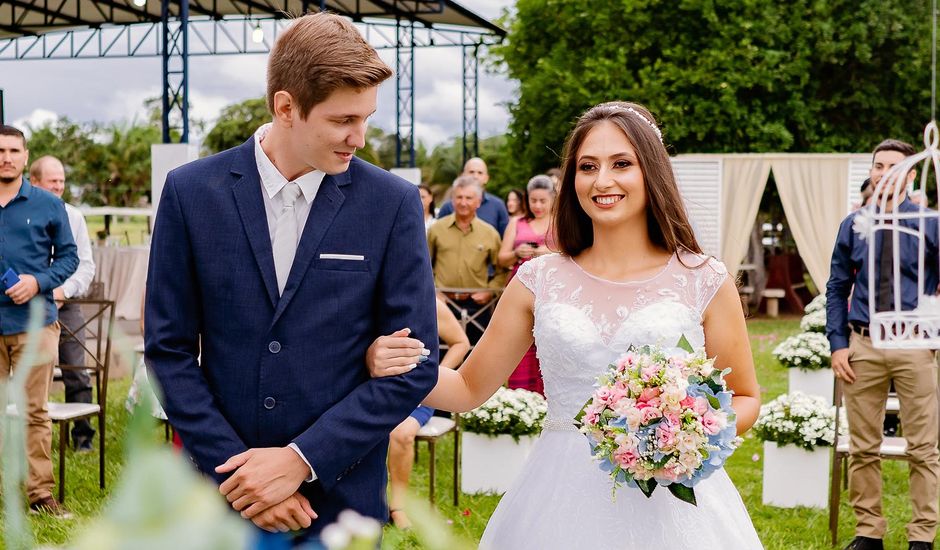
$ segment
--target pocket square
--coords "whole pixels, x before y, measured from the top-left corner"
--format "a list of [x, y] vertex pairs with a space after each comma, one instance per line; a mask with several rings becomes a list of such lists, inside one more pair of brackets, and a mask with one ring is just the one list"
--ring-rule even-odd
[[365, 257], [362, 255], [338, 254], [320, 254], [318, 259], [339, 260], [360, 261], [364, 261]]

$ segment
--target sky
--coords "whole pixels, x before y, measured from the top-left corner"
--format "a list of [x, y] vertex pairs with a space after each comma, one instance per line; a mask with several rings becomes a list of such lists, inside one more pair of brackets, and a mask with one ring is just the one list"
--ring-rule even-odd
[[[144, 100], [161, 95], [161, 61], [159, 57], [140, 58], [8, 61], [0, 61], [0, 89], [4, 90], [5, 121], [25, 130], [27, 125], [38, 126], [61, 115], [78, 122], [128, 121], [145, 117]], [[462, 100], [460, 48], [417, 48], [415, 57], [415, 137], [430, 147], [461, 133]], [[225, 106], [264, 94], [266, 54], [190, 57], [189, 72], [190, 118], [208, 121], [208, 129]], [[501, 74], [487, 74], [481, 65], [479, 88], [479, 130], [482, 137], [503, 133], [508, 123], [506, 103], [514, 93], [514, 85]], [[380, 87], [377, 112], [372, 123], [388, 131], [395, 131], [395, 82], [391, 79]], [[491, 20], [513, 4], [513, 0], [457, 0], [460, 4]], [[395, 62], [394, 50], [379, 52], [385, 62], [394, 68]]]

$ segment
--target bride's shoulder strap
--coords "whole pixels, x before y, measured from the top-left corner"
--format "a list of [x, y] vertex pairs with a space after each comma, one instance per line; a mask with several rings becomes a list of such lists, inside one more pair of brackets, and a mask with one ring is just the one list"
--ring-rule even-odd
[[728, 271], [724, 263], [712, 256], [704, 254], [697, 254], [686, 251], [680, 253], [681, 262], [688, 270], [694, 283], [691, 288], [694, 292], [695, 305], [699, 312], [703, 313], [710, 303], [725, 280], [728, 276]]
[[520, 266], [515, 276], [527, 288], [535, 295], [538, 296], [547, 269], [556, 264], [563, 257], [559, 254], [549, 254], [529, 260]]

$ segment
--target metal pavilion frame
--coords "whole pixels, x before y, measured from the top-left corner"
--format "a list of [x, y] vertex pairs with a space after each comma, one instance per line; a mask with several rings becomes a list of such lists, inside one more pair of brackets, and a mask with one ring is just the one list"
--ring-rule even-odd
[[[164, 143], [189, 141], [189, 56], [256, 54], [268, 53], [278, 33], [290, 23], [290, 8], [299, 2], [286, 0], [227, 0], [225, 12], [220, 8], [221, 0], [150, 0], [150, 4], [160, 3], [159, 15], [128, 0], [101, 0], [84, 4], [79, 0], [0, 0], [0, 33], [13, 36], [0, 39], [0, 61], [55, 59], [161, 57], [163, 77], [162, 111]], [[478, 154], [478, 89], [480, 48], [499, 43], [505, 32], [449, 0], [368, 0], [372, 12], [365, 10], [361, 0], [306, 0], [299, 3], [302, 13], [327, 9], [350, 18], [359, 25], [368, 41], [378, 50], [396, 50], [396, 166], [415, 167], [415, 87], [414, 54], [416, 48], [455, 47], [462, 49], [462, 128], [464, 161]], [[435, 23], [429, 19], [450, 9], [481, 24], [475, 27]], [[254, 43], [251, 32], [259, 27], [264, 31], [264, 41]]]

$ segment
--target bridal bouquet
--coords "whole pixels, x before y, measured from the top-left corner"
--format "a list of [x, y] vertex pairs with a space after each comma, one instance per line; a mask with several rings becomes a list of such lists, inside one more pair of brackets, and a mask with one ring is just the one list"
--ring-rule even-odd
[[736, 436], [735, 414], [731, 406], [732, 393], [727, 389], [724, 378], [730, 369], [719, 371], [714, 366], [714, 360], [707, 358], [703, 349], [694, 350], [684, 336], [676, 348], [664, 349], [657, 346], [632, 347], [600, 376], [593, 395], [575, 418], [576, 427], [589, 438], [595, 458], [612, 479], [614, 492], [623, 484], [639, 488], [648, 498], [659, 484], [664, 486], [679, 499], [695, 505], [694, 485], [721, 467], [742, 441]]

